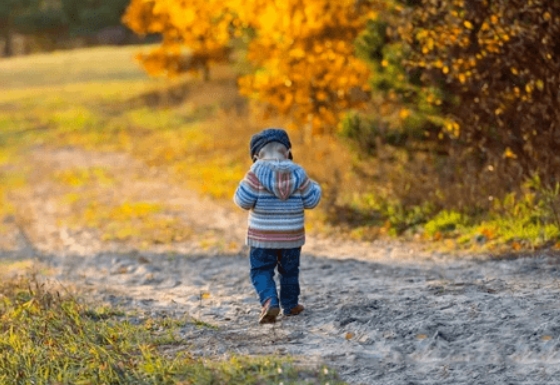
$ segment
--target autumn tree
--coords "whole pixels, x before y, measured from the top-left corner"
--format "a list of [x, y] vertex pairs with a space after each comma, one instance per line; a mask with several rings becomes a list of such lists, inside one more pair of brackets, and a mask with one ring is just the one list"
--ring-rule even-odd
[[227, 60], [233, 39], [248, 41], [247, 56], [252, 72], [241, 78], [239, 84], [241, 93], [260, 102], [267, 112], [288, 115], [301, 127], [307, 127], [310, 133], [333, 132], [345, 110], [362, 107], [369, 96], [368, 78], [370, 74], [367, 65], [355, 56], [353, 41], [383, 2], [378, 0], [316, 0], [304, 2], [297, 0], [274, 1], [256, 0], [200, 0], [187, 2], [178, 0], [132, 0], [123, 21], [136, 32], [142, 34], [153, 33], [162, 34], [163, 43], [151, 53], [140, 58], [148, 72], [155, 74], [165, 73], [172, 76], [186, 71], [201, 70], [207, 75], [210, 64]]
[[560, 158], [557, 153], [560, 142], [560, 2], [553, 0], [456, 0], [444, 1], [422, 0], [418, 5], [403, 9], [403, 22], [395, 26], [395, 36], [405, 42], [410, 53], [405, 66], [411, 71], [419, 70], [426, 84], [440, 85], [456, 96], [456, 102], [447, 109], [448, 115], [454, 122], [447, 125], [448, 133], [462, 143], [465, 150], [477, 155], [482, 167], [500, 167], [511, 175], [525, 177], [534, 172], [539, 172], [543, 180], [553, 183], [560, 180]]
[[352, 139], [362, 152], [378, 157], [381, 150], [389, 161], [402, 162], [394, 168], [403, 171], [393, 179], [406, 179], [408, 170], [413, 170], [406, 185], [414, 185], [410, 191], [398, 184], [391, 194], [402, 201], [408, 199], [412, 205], [422, 204], [419, 200], [430, 199], [437, 207], [455, 208], [477, 212], [491, 207], [492, 199], [518, 189], [536, 173], [544, 186], [553, 187], [560, 179], [560, 158], [556, 153], [560, 143], [560, 111], [559, 107], [560, 71], [560, 3], [552, 0], [447, 0], [394, 1], [381, 16], [369, 22], [357, 41], [358, 55], [370, 64], [372, 98], [366, 110], [360, 114], [350, 114], [344, 121], [344, 134]]
[[379, 9], [381, 2], [342, 0], [337, 1], [319, 0], [304, 2], [297, 0], [278, 2], [252, 0], [239, 2], [233, 8], [237, 10], [241, 25], [255, 32], [248, 48], [248, 58], [255, 68], [254, 72], [240, 79], [241, 93], [259, 101], [272, 112], [288, 115], [301, 127], [307, 127], [311, 134], [333, 133], [344, 112], [354, 108], [360, 108], [369, 97], [369, 67], [355, 55], [354, 40], [364, 28], [368, 19], [375, 17], [375, 4]]
[[372, 96], [364, 110], [347, 114], [343, 122], [342, 134], [351, 139], [357, 144], [360, 151], [371, 156], [377, 156], [379, 147], [392, 146], [405, 148], [408, 152], [421, 151], [442, 151], [440, 142], [443, 138], [440, 129], [445, 126], [453, 127], [454, 121], [445, 116], [444, 109], [452, 98], [440, 84], [426, 82], [421, 79], [421, 71], [405, 65], [411, 60], [411, 50], [403, 40], [390, 32], [407, 21], [403, 19], [405, 7], [394, 1], [385, 1], [383, 11], [374, 18], [369, 19], [365, 27], [358, 36], [355, 42], [357, 57], [368, 64], [371, 74], [369, 81]]
[[159, 47], [147, 54], [140, 54], [139, 58], [147, 72], [153, 75], [163, 74], [169, 76], [174, 76], [186, 72], [202, 72], [205, 79], [210, 77], [210, 66], [214, 63], [225, 62], [229, 60], [232, 15], [229, 11], [224, 1], [214, 0], [195, 0], [191, 1], [177, 0], [132, 0], [127, 9], [122, 21], [136, 33], [141, 35], [158, 34], [162, 36], [162, 41]]

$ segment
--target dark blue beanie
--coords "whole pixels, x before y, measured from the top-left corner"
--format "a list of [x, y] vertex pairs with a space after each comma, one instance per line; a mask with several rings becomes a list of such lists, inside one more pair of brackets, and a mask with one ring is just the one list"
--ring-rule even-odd
[[[269, 143], [274, 142], [278, 142], [284, 145], [287, 149], [291, 149], [291, 143], [287, 134], [285, 130], [273, 128], [269, 128], [264, 130], [259, 133], [252, 136], [250, 143], [250, 155], [252, 160], [254, 160], [254, 156], [258, 154], [263, 147]], [[291, 152], [289, 158], [292, 159]]]

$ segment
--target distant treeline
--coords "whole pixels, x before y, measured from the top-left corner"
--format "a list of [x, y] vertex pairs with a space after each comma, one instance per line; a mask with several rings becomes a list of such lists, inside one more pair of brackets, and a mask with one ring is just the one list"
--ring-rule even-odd
[[121, 24], [121, 18], [129, 0], [0, 0], [0, 56], [10, 56], [16, 53], [24, 53], [70, 47], [78, 45], [107, 44], [122, 44], [137, 40], [129, 30]]

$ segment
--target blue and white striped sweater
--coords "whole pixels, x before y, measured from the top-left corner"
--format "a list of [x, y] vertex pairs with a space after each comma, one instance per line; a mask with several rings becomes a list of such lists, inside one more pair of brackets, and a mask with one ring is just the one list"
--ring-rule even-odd
[[289, 160], [259, 160], [254, 164], [239, 185], [234, 196], [235, 203], [241, 208], [250, 210], [247, 238], [247, 244], [254, 247], [269, 248], [293, 248], [302, 246], [305, 242], [304, 217], [304, 210], [314, 208], [319, 203], [321, 196], [321, 188], [316, 182], [309, 179], [302, 167]]

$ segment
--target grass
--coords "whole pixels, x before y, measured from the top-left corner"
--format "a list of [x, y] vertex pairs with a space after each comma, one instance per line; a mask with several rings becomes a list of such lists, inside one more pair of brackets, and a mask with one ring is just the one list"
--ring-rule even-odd
[[[219, 66], [213, 72], [211, 81], [206, 83], [197, 78], [181, 79], [148, 78], [132, 57], [145, 48], [135, 47], [101, 47], [0, 60], [0, 220], [18, 210], [9, 200], [12, 191], [24, 186], [31, 167], [26, 157], [30, 148], [37, 145], [54, 148], [77, 147], [89, 150], [126, 152], [141, 160], [149, 167], [158, 167], [169, 171], [173, 182], [230, 205], [233, 191], [251, 163], [247, 151], [250, 135], [267, 126], [288, 126], [283, 119], [259, 120], [249, 112], [254, 107], [238, 96], [232, 67]], [[531, 193], [518, 194], [515, 204], [493, 209], [480, 217], [449, 211], [438, 212], [431, 203], [404, 204], [389, 193], [395, 189], [413, 190], [414, 181], [396, 180], [391, 172], [404, 166], [372, 160], [365, 163], [339, 139], [330, 137], [315, 138], [310, 142], [298, 131], [291, 130], [295, 160], [303, 165], [311, 176], [321, 182], [324, 192], [322, 207], [307, 214], [307, 227], [312, 232], [363, 240], [385, 237], [398, 237], [459, 248], [482, 249], [501, 247], [531, 249], [558, 244], [560, 224], [551, 214], [560, 194], [541, 188], [531, 204], [523, 203]], [[188, 238], [190, 231], [168, 216], [174, 210], [163, 202], [130, 201], [125, 199], [109, 201], [104, 198], [120, 177], [100, 168], [84, 170], [78, 167], [53, 176], [54, 181], [67, 187], [69, 192], [61, 198], [61, 204], [71, 204], [77, 214], [60, 220], [67, 225], [98, 227], [104, 240], [138, 240], [145, 243], [159, 243]], [[158, 209], [148, 213], [133, 211], [145, 204], [157, 204]], [[533, 207], [538, 207], [545, 220], [534, 220]], [[133, 208], [131, 216], [119, 215], [128, 207]]]
[[62, 87], [69, 86], [71, 90], [78, 84], [100, 82], [145, 81], [146, 77], [145, 73], [137, 66], [132, 65], [132, 58], [140, 48], [136, 47], [129, 47], [121, 49], [116, 49], [108, 47], [99, 47], [85, 50], [63, 51], [33, 55], [31, 58], [24, 56], [0, 60], [0, 83], [3, 89], [22, 92], [32, 89], [39, 90], [40, 89], [47, 90], [51, 87]]
[[[191, 325], [204, 328], [211, 327], [194, 319], [177, 320], [166, 318], [149, 318], [133, 323], [134, 316], [113, 308], [91, 306], [69, 293], [40, 282], [33, 277], [10, 279], [0, 280], [0, 383], [5, 384], [101, 384], [235, 384], [244, 385], [264, 383], [307, 384], [343, 384], [334, 372], [325, 368], [303, 369], [291, 363], [289, 359], [271, 357], [249, 358], [235, 356], [222, 360], [209, 360], [192, 357], [188, 351], [188, 341], [181, 340], [180, 329]], [[172, 346], [174, 353], [166, 351]]]

